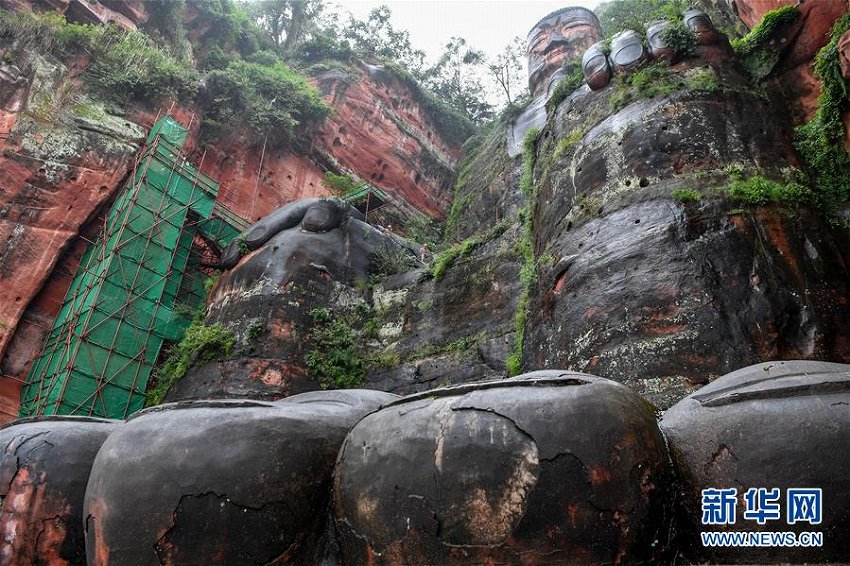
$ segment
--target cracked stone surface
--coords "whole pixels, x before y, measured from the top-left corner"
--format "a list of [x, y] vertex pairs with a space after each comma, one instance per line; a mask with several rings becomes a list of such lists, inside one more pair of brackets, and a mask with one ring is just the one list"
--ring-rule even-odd
[[250, 251], [243, 258], [236, 242], [224, 252], [223, 263], [228, 268], [211, 293], [206, 324], [224, 323], [236, 334], [238, 341], [234, 356], [230, 359], [194, 367], [168, 393], [166, 401], [218, 398], [249, 398], [272, 401], [286, 396], [320, 388], [318, 382], [307, 374], [305, 358], [311, 347], [309, 334], [315, 323], [310, 312], [316, 308], [344, 308], [363, 300], [362, 283], [378, 270], [379, 262], [389, 257], [415, 266], [418, 247], [404, 239], [367, 224], [358, 210], [337, 199], [305, 199], [285, 205], [246, 230], [245, 245]]
[[344, 563], [420, 564], [545, 562], [556, 563], [632, 562], [653, 557], [652, 540], [661, 548], [667, 520], [667, 455], [652, 406], [620, 384], [588, 375], [555, 371], [542, 371], [507, 380], [440, 389], [408, 397], [364, 418], [348, 435], [339, 455], [334, 484], [335, 518]]
[[[564, 367], [623, 382], [664, 409], [713, 379], [741, 367], [773, 359], [817, 359], [849, 363], [848, 256], [847, 232], [830, 226], [817, 211], [800, 204], [791, 215], [777, 205], [755, 207], [731, 200], [726, 189], [735, 180], [758, 176], [784, 183], [801, 165], [791, 143], [792, 126], [762, 99], [750, 92], [722, 46], [701, 47], [700, 56], [670, 67], [672, 75], [710, 77], [722, 86], [712, 93], [684, 87], [669, 96], [636, 100], [615, 112], [609, 101], [612, 86], [597, 92], [579, 91], [559, 106], [538, 139], [534, 182], [538, 188], [534, 235], [539, 266], [526, 329], [524, 368]], [[673, 196], [681, 188], [699, 192], [699, 200], [684, 203]], [[559, 155], [555, 150], [566, 140], [581, 138]]]
[[[679, 545], [686, 558], [697, 561], [758, 563], [797, 562], [820, 563], [845, 560], [850, 552], [850, 479], [847, 473], [850, 457], [844, 447], [850, 445], [850, 365], [811, 361], [784, 361], [758, 364], [727, 374], [684, 399], [664, 414], [660, 426], [669, 442], [670, 450], [682, 489], [679, 510], [682, 539]], [[701, 491], [708, 488], [736, 488], [738, 496], [737, 521], [729, 530], [796, 531], [823, 531], [823, 546], [819, 548], [780, 548], [712, 549], [704, 554], [692, 554], [703, 546], [697, 541], [701, 530], [721, 530], [725, 527], [707, 528], [701, 525]], [[786, 489], [822, 487], [823, 519], [821, 526], [799, 523], [788, 526], [785, 521]], [[760, 527], [757, 522], [740, 520], [745, 509], [743, 495], [749, 488], [781, 488], [782, 522], [770, 521]]]
[[82, 523], [82, 512], [85, 490], [96, 453], [107, 436], [120, 424], [116, 421], [79, 417], [41, 417], [18, 421], [4, 427], [0, 432], [0, 504], [0, 563], [12, 565], [39, 564], [86, 564], [86, 559]]
[[393, 394], [371, 391], [347, 390], [299, 394], [277, 404], [257, 401], [197, 401], [164, 405], [141, 412], [108, 439], [95, 462], [85, 501], [86, 543], [90, 565], [117, 564], [207, 564], [250, 565], [277, 562], [314, 563], [322, 548], [332, 469], [345, 434], [363, 415], [398, 398]]

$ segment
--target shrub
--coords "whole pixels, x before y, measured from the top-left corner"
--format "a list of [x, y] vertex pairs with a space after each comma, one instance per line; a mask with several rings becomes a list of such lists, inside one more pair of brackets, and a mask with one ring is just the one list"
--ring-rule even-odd
[[175, 344], [171, 349], [165, 363], [155, 372], [155, 385], [147, 391], [146, 406], [153, 406], [161, 403], [165, 395], [172, 385], [185, 376], [189, 369], [194, 366], [205, 364], [230, 355], [236, 340], [235, 335], [221, 323], [210, 326], [205, 325], [201, 322], [196, 320], [187, 330], [182, 340]]
[[306, 363], [309, 375], [325, 389], [358, 387], [364, 383], [366, 374], [366, 365], [360, 355], [355, 336], [350, 326], [325, 307], [310, 311], [314, 326], [309, 335], [312, 348], [307, 354]]
[[680, 202], [695, 202], [701, 200], [702, 194], [698, 191], [694, 189], [690, 188], [681, 188], [675, 190], [671, 192], [671, 198]]
[[372, 264], [372, 272], [377, 275], [387, 276], [408, 271], [415, 265], [412, 253], [406, 248], [400, 245], [390, 244], [389, 243], [377, 250], [374, 256]]
[[326, 33], [320, 31], [298, 45], [293, 52], [293, 56], [296, 60], [306, 64], [313, 64], [321, 62], [336, 61], [344, 63], [348, 62], [353, 56], [353, 51], [348, 41], [338, 41], [333, 37]]
[[338, 175], [329, 171], [325, 173], [322, 183], [331, 193], [337, 196], [343, 197], [350, 192], [360, 187], [363, 183], [353, 175], [347, 174]]
[[695, 55], [698, 42], [697, 34], [689, 29], [679, 20], [678, 20], [662, 32], [662, 40], [678, 54], [684, 57]]
[[35, 15], [0, 11], [0, 39], [17, 43], [19, 49], [31, 48], [66, 59], [86, 52], [92, 59], [84, 73], [91, 90], [105, 101], [122, 104], [135, 100], [159, 101], [165, 98], [193, 99], [197, 91], [199, 79], [197, 73], [166, 50], [156, 45], [143, 33], [136, 31], [125, 31], [114, 26], [84, 25], [65, 22], [63, 17], [52, 14]]
[[549, 112], [556, 108], [564, 100], [585, 82], [582, 70], [580, 57], [567, 63], [564, 68], [572, 68], [571, 72], [558, 82], [550, 98], [546, 103], [546, 110]]
[[520, 181], [520, 189], [523, 195], [528, 195], [531, 193], [533, 181], [533, 168], [535, 157], [536, 142], [540, 132], [540, 128], [532, 128], [526, 132], [523, 141], [523, 166], [522, 175]]
[[316, 126], [330, 113], [330, 109], [321, 99], [317, 91], [280, 61], [270, 66], [233, 60], [224, 70], [213, 70], [208, 74], [202, 103], [206, 116], [203, 135], [205, 139], [233, 128], [246, 127], [260, 138], [268, 133], [270, 145], [292, 144], [296, 131], [303, 131]]
[[815, 60], [815, 75], [821, 83], [821, 92], [818, 98], [818, 110], [811, 121], [797, 128], [795, 132], [795, 146], [805, 161], [810, 172], [815, 176], [818, 189], [816, 197], [818, 203], [826, 213], [833, 214], [842, 203], [846, 202], [850, 193], [850, 159], [844, 146], [846, 132], [841, 115], [848, 105], [848, 91], [841, 72], [837, 45], [840, 38], [850, 27], [850, 15], [844, 15], [834, 26], [831, 32], [830, 41], [819, 51]]

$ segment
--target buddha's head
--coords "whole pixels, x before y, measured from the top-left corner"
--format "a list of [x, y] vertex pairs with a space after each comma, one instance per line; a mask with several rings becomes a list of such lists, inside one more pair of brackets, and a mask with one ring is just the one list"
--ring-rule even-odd
[[572, 59], [581, 57], [585, 50], [602, 39], [602, 30], [596, 15], [589, 10], [581, 7], [567, 7], [549, 14], [538, 22], [530, 31], [527, 38], [527, 47], [529, 78], [529, 90], [534, 98], [544, 91], [548, 80], [563, 64]]

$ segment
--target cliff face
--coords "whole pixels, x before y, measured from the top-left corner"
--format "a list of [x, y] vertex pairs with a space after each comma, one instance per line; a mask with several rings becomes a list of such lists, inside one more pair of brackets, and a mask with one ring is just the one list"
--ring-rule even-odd
[[[16, 415], [19, 388], [61, 304], [87, 242], [95, 238], [102, 220], [97, 214], [116, 195], [140, 148], [144, 133], [161, 113], [169, 112], [191, 126], [191, 158], [204, 172], [221, 182], [219, 201], [241, 217], [254, 221], [292, 200], [329, 194], [323, 183], [325, 170], [354, 174], [381, 189], [404, 210], [417, 209], [435, 218], [446, 214], [462, 140], [445, 134], [422, 103], [420, 91], [381, 67], [363, 65], [345, 70], [325, 71], [312, 79], [335, 112], [300, 152], [264, 144], [236, 130], [202, 148], [197, 142], [200, 121], [194, 108], [165, 103], [160, 108], [135, 105], [123, 116], [113, 116], [81, 94], [84, 90], [79, 71], [87, 61], [72, 61], [70, 68], [49, 56], [43, 56], [27, 45], [8, 44], [0, 47], [7, 55], [0, 67], [0, 241], [0, 387], [3, 391], [0, 412], [6, 419]], [[112, 8], [127, 12], [138, 3], [113, 3]], [[144, 10], [137, 10], [133, 25], [144, 22]], [[72, 3], [67, 3], [65, 15], [70, 18]]]
[[353, 174], [402, 202], [434, 218], [441, 218], [446, 214], [460, 151], [460, 139], [454, 139], [439, 128], [423, 105], [418, 90], [405, 83], [392, 71], [377, 65], [360, 64], [357, 68], [337, 68], [317, 73], [311, 80], [334, 110], [307, 144], [306, 153], [300, 154], [284, 148], [263, 150], [262, 141], [250, 143], [236, 132], [231, 138], [214, 141], [205, 151], [196, 150], [193, 157], [199, 162], [203, 158], [203, 170], [222, 184], [220, 200], [238, 214], [252, 221], [258, 220], [278, 207], [298, 199], [330, 194], [323, 183], [325, 171], [330, 170]]
[[[750, 206], [730, 199], [723, 189], [739, 180], [758, 176], [784, 183], [800, 165], [788, 138], [792, 126], [777, 119], [761, 98], [739, 90], [742, 81], [727, 60], [713, 67], [673, 67], [673, 74], [711, 73], [721, 87], [711, 92], [685, 87], [667, 98], [637, 101], [612, 113], [607, 93], [578, 92], [560, 107], [538, 142], [535, 173], [539, 188], [534, 235], [539, 258], [537, 280], [530, 309], [524, 358], [529, 367], [568, 367], [622, 381], [664, 407], [711, 379], [744, 365], [772, 359], [826, 359], [847, 362], [850, 337], [847, 327], [847, 237], [833, 232], [817, 213], [803, 207], [793, 211], [777, 206]], [[561, 158], [551, 155], [562, 139], [578, 140]]]
[[[350, 297], [329, 307], [344, 312], [352, 296], [362, 303], [363, 317], [348, 320], [353, 330], [371, 325], [376, 331], [362, 335], [364, 360], [372, 356], [364, 377], [369, 386], [400, 393], [506, 375], [512, 370], [559, 367], [596, 374], [625, 383], [664, 408], [718, 376], [743, 366], [777, 358], [850, 361], [850, 334], [844, 322], [850, 314], [847, 234], [805, 201], [805, 192], [818, 190], [803, 174], [804, 165], [793, 146], [794, 115], [776, 113], [789, 100], [781, 85], [784, 69], [800, 68], [801, 49], [812, 57], [820, 39], [796, 48], [792, 37], [818, 37], [827, 26], [816, 4], [782, 37], [776, 77], [756, 89], [725, 40], [698, 47], [696, 55], [675, 65], [639, 71], [660, 90], [643, 94], [624, 75], [596, 93], [583, 86], [546, 114], [545, 126], [522, 158], [509, 158], [504, 123], [494, 125], [460, 175], [446, 231], [459, 245], [435, 257], [431, 266], [388, 277], [379, 273], [358, 285], [340, 281], [336, 292], [309, 293], [309, 300], [292, 300], [291, 294], [314, 287], [315, 267], [304, 267], [305, 282], [264, 288], [261, 299], [245, 284], [239, 293], [213, 297], [210, 322], [236, 321], [240, 341], [264, 300], [279, 306], [263, 314], [259, 324], [270, 336], [258, 342], [260, 350], [277, 353], [277, 373], [309, 380], [311, 309], [322, 306], [321, 295]], [[217, 379], [206, 369], [191, 371], [179, 398], [197, 398], [203, 390], [188, 384]], [[788, 193], [790, 199], [777, 204], [751, 193], [766, 185]], [[282, 328], [288, 345], [273, 345]], [[230, 371], [226, 380], [238, 380], [241, 369]], [[326, 286], [338, 276], [320, 273]], [[285, 387], [271, 396], [289, 394]]]
[[[204, 148], [194, 141], [192, 155], [203, 171], [222, 182], [219, 201], [251, 222], [289, 202], [328, 194], [321, 181], [325, 170], [352, 173], [386, 192], [390, 197], [437, 218], [447, 216], [446, 239], [459, 245], [423, 262], [416, 246], [397, 257], [369, 246], [346, 224], [305, 241], [297, 232], [280, 239], [275, 250], [254, 250], [212, 295], [208, 323], [226, 323], [236, 332], [240, 353], [233, 359], [194, 369], [172, 394], [173, 398], [254, 394], [274, 398], [321, 386], [310, 367], [315, 309], [339, 310], [362, 344], [363, 379], [373, 387], [402, 393], [505, 375], [520, 368], [558, 367], [591, 372], [626, 383], [664, 407], [717, 376], [741, 366], [770, 359], [805, 358], [847, 361], [850, 337], [841, 322], [847, 314], [847, 236], [805, 205], [752, 204], [730, 196], [730, 186], [764, 182], [794, 188], [804, 167], [792, 144], [793, 129], [807, 114], [777, 114], [777, 109], [805, 107], [805, 100], [788, 89], [789, 76], [804, 71], [845, 7], [807, 2], [797, 21], [775, 40], [780, 60], [762, 90], [754, 88], [725, 41], [700, 47], [696, 55], [649, 78], [662, 86], [660, 95], [642, 94], [623, 76], [596, 93], [583, 86], [555, 107], [535, 106], [544, 128], [524, 157], [511, 158], [505, 131], [517, 129], [512, 120], [491, 125], [451, 189], [461, 154], [458, 138], [439, 124], [418, 89], [393, 69], [364, 64], [318, 71], [311, 80], [335, 111], [300, 152], [268, 146], [238, 130]], [[35, 228], [16, 219], [9, 229], [8, 257], [36, 245], [45, 257], [39, 262], [6, 261], [12, 274], [24, 273], [7, 301], [4, 374], [23, 378], [83, 247], [76, 235], [97, 229], [96, 209], [112, 195], [138, 147], [139, 125], [150, 126], [156, 114], [151, 109], [134, 108], [122, 135], [107, 127], [114, 119], [104, 114], [95, 128], [81, 116], [63, 120], [60, 127], [77, 135], [71, 158], [50, 158], [64, 166], [100, 171], [105, 192], [96, 199], [82, 190], [96, 184], [84, 175], [56, 177], [71, 187], [62, 196], [82, 191], [81, 202]], [[10, 134], [5, 160], [17, 199], [52, 170], [25, 169], [13, 156], [25, 150], [41, 160], [28, 139], [47, 139], [59, 125], [45, 125], [30, 116], [44, 90], [61, 91], [61, 68], [50, 87], [31, 88], [47, 70], [21, 78], [6, 70], [3, 121]], [[548, 41], [559, 56], [576, 55], [583, 39]], [[351, 246], [364, 246], [369, 260], [352, 280]], [[269, 281], [271, 266], [293, 263], [285, 279]], [[28, 205], [58, 207], [60, 202], [35, 193]], [[179, 110], [197, 139], [198, 123], [190, 108]], [[58, 251], [38, 234], [62, 239]], [[339, 259], [330, 251], [335, 245], [346, 251]]]
[[[76, 88], [64, 66], [36, 55], [18, 65], [5, 65], [0, 106], [3, 110], [4, 137], [0, 138], [0, 202], [0, 357], [14, 339], [19, 321], [36, 295], [53, 278], [69, 280], [64, 272], [56, 273], [60, 262], [72, 272], [76, 267], [73, 257], [80, 252], [74, 249], [81, 229], [111, 197], [130, 167], [145, 132], [137, 125], [116, 117], [107, 116], [100, 108], [76, 103], [69, 99], [69, 90]], [[27, 324], [4, 362], [3, 373], [20, 377], [41, 339], [42, 332]], [[49, 293], [60, 302], [65, 291], [57, 289]], [[7, 384], [11, 394], [17, 386]], [[55, 302], [48, 310], [57, 311]], [[29, 68], [29, 73], [22, 72], [20, 67]]]

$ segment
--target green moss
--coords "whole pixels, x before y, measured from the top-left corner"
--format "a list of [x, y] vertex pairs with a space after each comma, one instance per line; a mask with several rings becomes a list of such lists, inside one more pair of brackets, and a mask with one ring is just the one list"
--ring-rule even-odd
[[821, 90], [818, 100], [818, 110], [811, 121], [797, 128], [795, 132], [795, 146], [805, 161], [810, 172], [815, 178], [817, 204], [828, 214], [833, 214], [850, 196], [850, 159], [844, 147], [846, 132], [841, 116], [848, 106], [848, 92], [841, 71], [837, 44], [840, 38], [850, 27], [850, 13], [838, 20], [831, 31], [830, 40], [818, 53], [815, 60], [815, 75], [821, 83]]
[[483, 332], [476, 335], [464, 337], [442, 345], [433, 344], [429, 344], [415, 351], [405, 359], [409, 362], [428, 357], [441, 355], [462, 353], [470, 350], [475, 347], [486, 338], [486, 333]]
[[671, 192], [671, 198], [680, 202], [695, 202], [701, 200], [702, 194], [698, 191], [694, 189], [690, 188], [681, 188], [675, 190]]
[[370, 356], [366, 360], [366, 365], [369, 371], [397, 367], [402, 362], [398, 354], [394, 352], [381, 352]]
[[740, 56], [746, 56], [762, 48], [767, 43], [774, 38], [777, 32], [786, 24], [794, 22], [799, 16], [799, 10], [794, 5], [789, 5], [766, 12], [757, 26], [752, 29], [748, 34], [739, 39], [733, 39], [731, 43], [733, 50]]
[[684, 78], [685, 84], [689, 89], [707, 92], [715, 92], [721, 89], [715, 73], [709, 66], [705, 68], [695, 69], [685, 74]]
[[245, 341], [250, 343], [255, 341], [261, 336], [265, 333], [266, 327], [265, 323], [261, 320], [255, 320], [251, 324], [246, 331], [245, 336]]
[[325, 389], [359, 387], [365, 382], [366, 366], [359, 349], [357, 338], [349, 325], [327, 308], [317, 308], [309, 312], [314, 324], [309, 334], [311, 349], [306, 356], [306, 363], [309, 375]]
[[560, 140], [557, 145], [555, 150], [552, 155], [552, 160], [557, 161], [562, 157], [578, 143], [583, 138], [584, 134], [583, 130], [574, 130], [565, 138]]
[[617, 76], [614, 82], [614, 90], [609, 96], [609, 100], [615, 112], [620, 110], [630, 103], [636, 100], [668, 95], [680, 89], [683, 85], [678, 78], [671, 73], [669, 65], [664, 62], [655, 62], [629, 74]]
[[540, 133], [540, 128], [532, 128], [526, 132], [523, 141], [523, 168], [519, 186], [522, 194], [526, 197], [531, 194], [533, 182], [533, 171], [535, 156], [535, 146]]
[[784, 30], [787, 25], [795, 21], [799, 15], [798, 9], [794, 6], [785, 6], [765, 13], [760, 23], [742, 38], [731, 41], [732, 47], [741, 60], [744, 66], [755, 80], [759, 81], [769, 75], [779, 60], [781, 47], [773, 44], [773, 40]]
[[363, 183], [356, 177], [350, 174], [337, 175], [329, 171], [325, 173], [322, 183], [332, 194], [342, 197], [351, 191], [360, 187]]
[[167, 391], [193, 367], [228, 357], [232, 352], [236, 339], [235, 335], [220, 322], [210, 327], [197, 320], [187, 329], [183, 339], [172, 347], [165, 362], [155, 373], [155, 384], [147, 393], [146, 406], [153, 406], [161, 403]]
[[585, 82], [581, 66], [581, 59], [577, 58], [566, 63], [565, 67], [572, 71], [559, 81], [546, 104], [546, 111], [550, 112]]
[[727, 189], [733, 201], [756, 206], [777, 203], [789, 206], [794, 206], [809, 201], [812, 196], [810, 190], [797, 182], [780, 182], [767, 179], [758, 175], [756, 175], [744, 180], [733, 180]]
[[520, 213], [523, 223], [523, 230], [516, 247], [523, 262], [519, 272], [520, 292], [514, 317], [515, 335], [514, 348], [512, 353], [506, 360], [506, 368], [509, 376], [517, 375], [521, 371], [524, 336], [530, 293], [536, 278], [536, 265], [533, 241], [534, 213], [537, 189], [533, 182], [533, 174], [536, 161], [536, 142], [540, 132], [531, 130], [526, 136], [523, 146], [523, 170], [520, 188], [525, 199], [525, 203]]
[[487, 232], [474, 235], [436, 255], [433, 262], [430, 273], [435, 280], [441, 279], [446, 270], [458, 259], [468, 255], [473, 250], [479, 246], [496, 238], [505, 232], [508, 226], [507, 222], [501, 222]]

